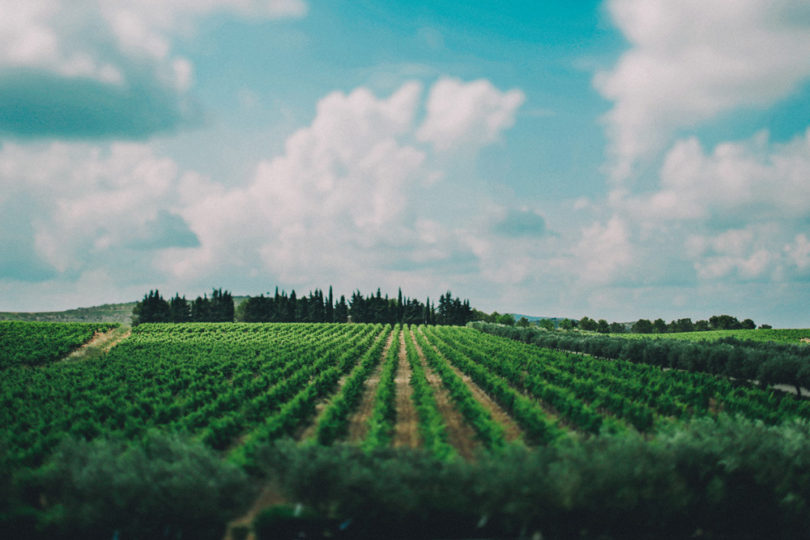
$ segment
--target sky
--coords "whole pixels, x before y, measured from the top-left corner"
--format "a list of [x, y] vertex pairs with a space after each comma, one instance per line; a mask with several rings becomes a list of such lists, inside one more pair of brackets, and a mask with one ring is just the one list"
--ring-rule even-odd
[[337, 294], [382, 292], [432, 299], [449, 290], [481, 310], [618, 321], [707, 317], [724, 313], [780, 327], [810, 327], [810, 5], [804, 0], [607, 0], [600, 2], [347, 0], [0, 0], [0, 311], [56, 310], [140, 299], [150, 289], [194, 297], [219, 286], [236, 294], [258, 295], [279, 288], [301, 294], [332, 285]]

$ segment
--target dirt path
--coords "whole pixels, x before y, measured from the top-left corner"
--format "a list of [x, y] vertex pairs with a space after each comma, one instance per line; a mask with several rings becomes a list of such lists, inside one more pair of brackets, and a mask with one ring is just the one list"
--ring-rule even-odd
[[77, 349], [72, 352], [62, 360], [71, 362], [85, 360], [108, 352], [119, 343], [131, 335], [131, 328], [121, 326], [110, 330], [106, 332], [96, 332], [90, 340]]
[[251, 527], [252, 523], [261, 511], [269, 507], [281, 504], [287, 502], [283, 497], [278, 489], [275, 485], [269, 485], [264, 488], [251, 507], [244, 515], [230, 522], [227, 527], [227, 531], [224, 540], [235, 540], [238, 536], [234, 533], [234, 529], [242, 528], [246, 528], [250, 529], [246, 537], [247, 540], [256, 540], [256, 536]]
[[467, 424], [461, 413], [456, 409], [449, 394], [439, 376], [430, 367], [425, 360], [423, 351], [412, 334], [411, 337], [425, 371], [425, 375], [434, 392], [439, 411], [444, 419], [447, 429], [448, 441], [465, 460], [472, 460], [478, 445], [473, 428]]
[[[505, 437], [508, 442], [512, 442], [523, 438], [523, 431], [505, 410], [498, 404], [467, 375], [448, 361], [447, 364], [468, 386], [476, 400], [489, 412], [493, 419], [503, 427]], [[433, 343], [422, 333], [425, 339], [440, 356], [441, 354]]]
[[351, 415], [349, 419], [347, 440], [353, 443], [359, 443], [363, 441], [368, 431], [368, 427], [369, 419], [373, 411], [375, 398], [377, 391], [384, 362], [393, 342], [394, 332], [390, 332], [387, 342], [381, 354], [381, 358], [379, 363], [370, 376], [364, 383], [364, 389], [362, 398], [357, 411]]
[[400, 334], [400, 345], [397, 370], [395, 380], [396, 414], [396, 423], [393, 438], [393, 446], [415, 448], [420, 446], [420, 439], [418, 430], [419, 420], [412, 398], [412, 389], [410, 382], [412, 371], [407, 358], [405, 343], [405, 333], [409, 331], [405, 327]]

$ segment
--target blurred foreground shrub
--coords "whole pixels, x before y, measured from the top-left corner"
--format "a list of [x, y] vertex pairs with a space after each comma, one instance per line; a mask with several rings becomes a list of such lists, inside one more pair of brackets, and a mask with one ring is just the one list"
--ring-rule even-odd
[[436, 461], [424, 453], [403, 450], [366, 453], [349, 446], [324, 447], [300, 446], [286, 440], [265, 448], [257, 455], [268, 474], [275, 477], [291, 502], [300, 502], [332, 525], [329, 535], [350, 538], [422, 538], [521, 537], [539, 532], [543, 538], [684, 538], [696, 535], [705, 538], [805, 538], [810, 527], [810, 428], [804, 421], [775, 427], [723, 416], [719, 421], [699, 420], [647, 440], [634, 433], [565, 440], [556, 445], [529, 450], [518, 445], [500, 453], [480, 455], [474, 463]]
[[121, 540], [148, 538], [218, 539], [223, 537], [226, 523], [245, 509], [253, 496], [252, 484], [244, 472], [201, 444], [173, 435], [151, 434], [144, 441], [130, 442], [100, 438], [90, 442], [70, 439], [63, 441], [45, 465], [40, 470], [19, 472], [8, 490], [13, 494], [4, 515], [0, 513], [0, 533], [6, 530], [5, 538], [117, 538]]

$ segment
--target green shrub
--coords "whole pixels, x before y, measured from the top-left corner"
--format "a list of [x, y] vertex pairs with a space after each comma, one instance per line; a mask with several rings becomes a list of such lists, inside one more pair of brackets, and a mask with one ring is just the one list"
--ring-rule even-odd
[[773, 426], [723, 415], [718, 420], [703, 419], [672, 428], [648, 440], [635, 432], [563, 439], [554, 445], [532, 449], [509, 445], [499, 454], [483, 454], [474, 462], [440, 460], [426, 452], [391, 449], [369, 452], [343, 445], [331, 447], [301, 447], [285, 440], [263, 448], [257, 456], [268, 475], [275, 477], [290, 501], [301, 502], [319, 515], [345, 524], [348, 537], [427, 538], [521, 537], [538, 532], [545, 538], [686, 538], [700, 533], [706, 538], [803, 538], [810, 527], [810, 427], [805, 421]]
[[133, 538], [222, 538], [227, 522], [248, 506], [254, 491], [245, 473], [200, 444], [173, 435], [151, 434], [142, 442], [128, 442], [108, 439], [98, 439], [91, 442], [69, 439], [60, 444], [46, 464], [30, 478], [28, 489], [39, 491], [42, 504], [38, 518], [38, 529], [49, 537], [111, 538], [115, 535], [122, 540]]
[[310, 539], [315, 538], [334, 537], [340, 529], [340, 525], [337, 521], [326, 518], [311, 509], [298, 505], [280, 505], [268, 508], [259, 514], [253, 523], [253, 528], [259, 540], [306, 538]]

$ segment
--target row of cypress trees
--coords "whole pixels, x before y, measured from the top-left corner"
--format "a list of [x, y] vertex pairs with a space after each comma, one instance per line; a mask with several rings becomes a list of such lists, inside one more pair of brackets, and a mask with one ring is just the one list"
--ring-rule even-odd
[[189, 301], [177, 294], [171, 300], [167, 301], [161, 296], [158, 290], [149, 291], [133, 310], [133, 325], [150, 322], [234, 322], [234, 302], [231, 293], [220, 289], [213, 289], [210, 299], [207, 295]]
[[294, 290], [289, 294], [276, 288], [275, 293], [250, 297], [241, 302], [236, 310], [232, 293], [214, 288], [210, 298], [206, 295], [189, 301], [177, 294], [167, 302], [156, 289], [148, 292], [133, 310], [133, 324], [152, 322], [277, 322], [348, 322], [394, 324], [432, 324], [463, 325], [472, 320], [474, 312], [468, 300], [453, 297], [450, 291], [440, 296], [437, 305], [428, 298], [423, 303], [416, 299], [404, 296], [400, 288], [396, 298], [390, 298], [378, 288], [375, 294], [364, 295], [358, 290], [353, 293], [348, 301], [343, 294], [335, 301], [331, 285], [326, 296], [320, 288], [310, 292], [308, 296], [298, 297]]
[[239, 305], [236, 315], [237, 320], [247, 322], [342, 322], [396, 324], [448, 324], [463, 325], [472, 320], [473, 314], [469, 301], [454, 297], [450, 291], [440, 296], [437, 307], [428, 297], [423, 304], [417, 299], [404, 296], [400, 288], [396, 299], [383, 294], [379, 288], [374, 294], [364, 295], [357, 289], [348, 300], [343, 294], [336, 301], [330, 285], [327, 296], [318, 288], [307, 296], [297, 297], [294, 290], [288, 295], [277, 288], [273, 295], [250, 297]]

